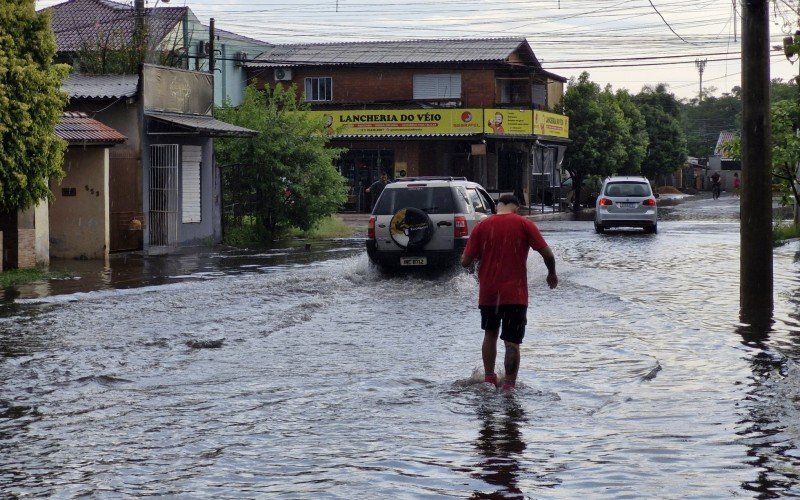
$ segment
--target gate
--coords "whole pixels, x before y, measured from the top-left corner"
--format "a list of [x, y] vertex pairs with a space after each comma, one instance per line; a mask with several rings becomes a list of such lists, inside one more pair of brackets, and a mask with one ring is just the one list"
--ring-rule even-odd
[[148, 230], [150, 247], [168, 247], [177, 244], [178, 220], [178, 144], [171, 144], [167, 145], [150, 145], [149, 222]]

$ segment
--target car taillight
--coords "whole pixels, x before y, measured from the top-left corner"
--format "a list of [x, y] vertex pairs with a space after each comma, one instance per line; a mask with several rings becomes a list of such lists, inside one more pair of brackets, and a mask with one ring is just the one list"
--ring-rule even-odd
[[468, 228], [466, 218], [462, 216], [454, 216], [454, 237], [468, 237]]
[[649, 199], [645, 199], [642, 203], [646, 206], [656, 206], [656, 200], [653, 198], [647, 198]]
[[613, 205], [613, 201], [607, 198], [601, 198], [599, 202], [600, 205], [603, 206], [609, 206]]
[[368, 239], [375, 239], [375, 229], [376, 217], [372, 215], [369, 219], [368, 224], [368, 233], [367, 235]]

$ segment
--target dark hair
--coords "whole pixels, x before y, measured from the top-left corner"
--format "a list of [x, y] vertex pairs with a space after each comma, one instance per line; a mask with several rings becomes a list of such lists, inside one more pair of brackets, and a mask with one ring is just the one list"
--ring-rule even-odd
[[499, 203], [506, 204], [514, 204], [520, 207], [520, 203], [517, 197], [512, 194], [504, 194], [499, 197]]

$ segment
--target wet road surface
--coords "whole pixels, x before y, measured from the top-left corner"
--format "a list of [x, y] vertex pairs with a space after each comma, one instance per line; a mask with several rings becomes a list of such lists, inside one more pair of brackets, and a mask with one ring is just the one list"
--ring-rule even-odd
[[[543, 221], [539, 225], [558, 259], [560, 285], [548, 291], [539, 254], [530, 257], [531, 304], [517, 394], [497, 395], [475, 383], [481, 370], [477, 285], [474, 276], [459, 271], [432, 276], [382, 274], [370, 266], [358, 239], [261, 252], [226, 252], [166, 259], [140, 259], [97, 273], [88, 266], [80, 279], [25, 287], [6, 295], [0, 327], [0, 492], [9, 496], [175, 496], [217, 498], [266, 497], [522, 497], [535, 498], [800, 496], [800, 347], [800, 249], [797, 242], [775, 249], [775, 324], [771, 332], [755, 332], [738, 323], [738, 202], [734, 197], [719, 200], [693, 199], [663, 209], [657, 236], [619, 230], [596, 235], [589, 221]], [[153, 279], [153, 267], [167, 276]]]

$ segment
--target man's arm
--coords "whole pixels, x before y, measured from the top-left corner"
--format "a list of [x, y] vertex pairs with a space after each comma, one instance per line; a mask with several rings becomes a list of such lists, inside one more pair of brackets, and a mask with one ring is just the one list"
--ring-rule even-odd
[[476, 259], [472, 256], [465, 253], [463, 253], [461, 259], [461, 265], [466, 268], [470, 266], [474, 263]]
[[545, 246], [545, 247], [538, 250], [548, 270], [548, 274], [546, 280], [548, 285], [551, 289], [556, 288], [558, 282], [558, 278], [556, 272], [556, 267], [555, 258], [553, 253], [549, 246]]

